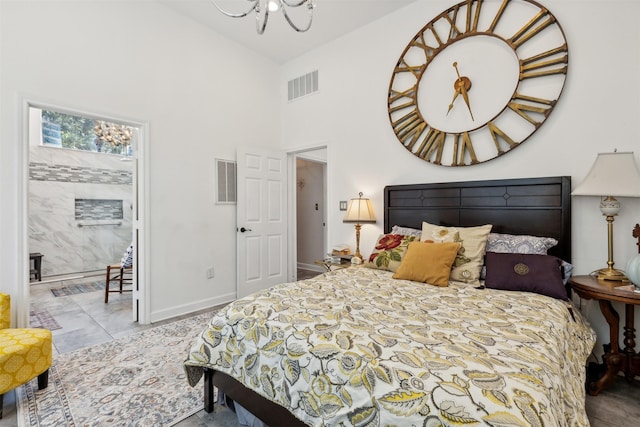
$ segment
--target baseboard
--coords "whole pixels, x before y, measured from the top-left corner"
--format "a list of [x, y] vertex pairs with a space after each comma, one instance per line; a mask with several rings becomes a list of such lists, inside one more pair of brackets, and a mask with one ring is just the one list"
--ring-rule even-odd
[[297, 264], [297, 268], [300, 269], [308, 270], [313, 271], [322, 272], [326, 271], [324, 267], [315, 264], [311, 264], [299, 262]]
[[175, 306], [162, 310], [150, 313], [150, 322], [153, 323], [201, 311], [232, 302], [236, 299], [236, 293], [230, 293], [228, 294], [222, 295], [212, 298], [205, 299], [192, 303]]

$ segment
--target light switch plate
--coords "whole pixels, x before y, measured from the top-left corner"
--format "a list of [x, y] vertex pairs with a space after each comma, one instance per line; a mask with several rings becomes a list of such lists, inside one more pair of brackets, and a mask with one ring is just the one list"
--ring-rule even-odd
[[347, 209], [347, 201], [342, 201], [338, 202], [340, 203], [340, 211], [346, 211]]

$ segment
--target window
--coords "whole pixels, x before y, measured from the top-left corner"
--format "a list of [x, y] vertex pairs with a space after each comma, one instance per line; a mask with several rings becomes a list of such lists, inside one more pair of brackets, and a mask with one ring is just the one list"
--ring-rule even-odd
[[42, 110], [42, 145], [119, 155], [128, 157], [132, 155], [131, 140], [134, 128], [126, 125], [53, 111]]

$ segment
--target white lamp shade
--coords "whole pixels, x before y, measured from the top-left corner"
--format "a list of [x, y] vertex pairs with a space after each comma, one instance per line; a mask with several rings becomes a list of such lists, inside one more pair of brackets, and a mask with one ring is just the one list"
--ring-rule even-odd
[[633, 152], [615, 152], [611, 153], [599, 153], [591, 169], [584, 180], [577, 187], [571, 194], [579, 196], [595, 196], [634, 197], [640, 197], [640, 172], [635, 162]]
[[368, 223], [375, 223], [376, 221], [372, 205], [369, 199], [359, 197], [361, 198], [355, 198], [350, 200], [343, 222]]

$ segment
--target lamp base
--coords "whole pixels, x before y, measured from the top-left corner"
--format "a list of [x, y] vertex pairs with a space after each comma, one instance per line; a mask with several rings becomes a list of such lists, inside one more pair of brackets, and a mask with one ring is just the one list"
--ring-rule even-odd
[[631, 281], [627, 277], [622, 271], [611, 268], [601, 268], [603, 269], [596, 270], [594, 274], [599, 280], [603, 280], [616, 281], [627, 282]]

